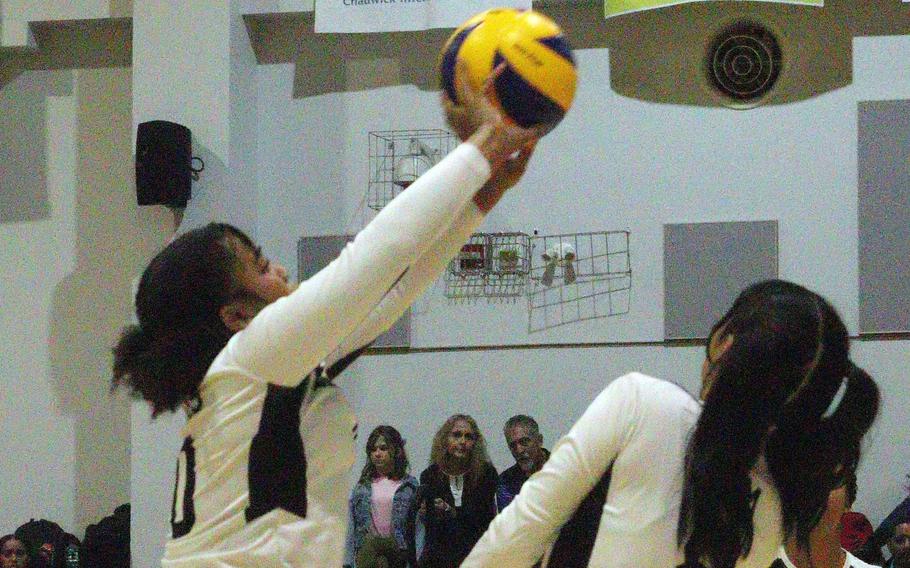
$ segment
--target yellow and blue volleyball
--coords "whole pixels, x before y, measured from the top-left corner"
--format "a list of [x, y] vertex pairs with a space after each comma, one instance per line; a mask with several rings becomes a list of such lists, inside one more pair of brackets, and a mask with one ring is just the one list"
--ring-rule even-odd
[[572, 51], [560, 27], [549, 18], [536, 11], [498, 8], [475, 15], [455, 30], [443, 48], [439, 65], [441, 85], [451, 100], [457, 101], [455, 65], [460, 58], [466, 65], [470, 89], [480, 90], [494, 68], [505, 62], [505, 69], [494, 81], [495, 99], [507, 116], [523, 127], [541, 124], [555, 125], [563, 118], [573, 102], [577, 81], [577, 71]]

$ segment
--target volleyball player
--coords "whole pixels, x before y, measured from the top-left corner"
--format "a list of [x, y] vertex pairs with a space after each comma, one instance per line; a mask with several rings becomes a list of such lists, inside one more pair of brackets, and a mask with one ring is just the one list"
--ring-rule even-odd
[[341, 566], [346, 528], [346, 477], [354, 461], [354, 418], [339, 390], [330, 383], [375, 337], [389, 327], [442, 270], [506, 190], [520, 178], [542, 129], [523, 129], [505, 120], [486, 97], [460, 92], [460, 106], [445, 100], [447, 120], [465, 142], [386, 206], [327, 267], [294, 289], [283, 266], [269, 261], [247, 236], [230, 225], [212, 224], [181, 235], [157, 255], [142, 274], [136, 297], [137, 325], [127, 328], [115, 348], [114, 385], [125, 385], [151, 405], [153, 415], [185, 407], [189, 415], [179, 456], [171, 517], [172, 532], [162, 564], [168, 567], [231, 566]]
[[[528, 480], [515, 500], [495, 519], [462, 566], [466, 568], [530, 567], [544, 555], [550, 566], [568, 568], [576, 566], [673, 568], [677, 566], [717, 568], [768, 568], [784, 539], [793, 536], [805, 544], [809, 528], [827, 506], [827, 497], [859, 460], [860, 441], [878, 413], [878, 390], [872, 379], [850, 361], [847, 331], [837, 313], [823, 298], [796, 284], [769, 280], [746, 289], [712, 330], [703, 369], [702, 403], [672, 383], [634, 372], [610, 383], [555, 448], [543, 469]], [[559, 534], [564, 525], [572, 535]]]

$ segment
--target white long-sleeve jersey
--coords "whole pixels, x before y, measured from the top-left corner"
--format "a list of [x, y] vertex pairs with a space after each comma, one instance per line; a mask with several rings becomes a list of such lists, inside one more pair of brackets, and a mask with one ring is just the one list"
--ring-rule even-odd
[[[844, 550], [845, 558], [842, 568], [879, 568], [877, 567], [857, 558], [848, 551]], [[779, 558], [784, 567], [785, 568], [798, 568], [790, 559], [787, 555], [785, 550], [782, 546], [779, 553]]]
[[213, 362], [199, 389], [201, 404], [183, 428], [184, 442], [179, 457], [171, 518], [173, 533], [161, 565], [168, 567], [204, 567], [341, 566], [346, 528], [347, 475], [354, 462], [356, 420], [338, 388], [317, 379], [335, 364], [344, 365], [346, 359], [389, 327], [438, 275], [484, 218], [471, 199], [489, 177], [489, 164], [476, 147], [464, 143], [380, 211], [331, 264], [299, 286], [297, 290], [263, 309], [245, 329], [235, 334]]
[[[700, 404], [677, 385], [634, 372], [616, 379], [603, 390], [565, 437], [557, 443], [544, 467], [524, 484], [518, 496], [496, 517], [461, 568], [526, 568], [555, 551], [548, 551], [566, 522], [572, 518], [580, 504], [608, 478], [609, 485], [595, 515], [586, 519], [590, 526], [577, 528], [579, 536], [593, 535], [593, 545], [577, 565], [601, 568], [676, 568], [684, 559], [676, 541], [686, 443], [700, 413]], [[736, 564], [738, 568], [767, 568], [775, 558], [781, 541], [780, 505], [775, 488], [761, 476], [752, 474], [753, 490], [759, 490], [754, 511], [754, 537], [749, 555]], [[575, 568], [561, 563], [552, 568]], [[577, 540], [569, 545], [577, 549], [581, 545]]]

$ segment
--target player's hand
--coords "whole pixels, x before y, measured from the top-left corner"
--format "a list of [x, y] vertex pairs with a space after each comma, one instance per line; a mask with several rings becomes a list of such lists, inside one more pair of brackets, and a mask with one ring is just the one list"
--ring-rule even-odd
[[514, 186], [523, 176], [536, 145], [536, 141], [528, 144], [506, 160], [498, 170], [492, 172], [490, 179], [474, 196], [474, 200], [480, 210], [486, 212], [490, 211], [498, 202], [507, 190]]
[[475, 132], [484, 121], [486, 115], [490, 114], [487, 105], [492, 106], [492, 102], [486, 99], [483, 93], [478, 93], [471, 87], [467, 65], [458, 57], [455, 63], [455, 86], [457, 93], [457, 101], [450, 100], [448, 93], [444, 88], [441, 93], [444, 112], [448, 126], [453, 130], [460, 140], [465, 141]]
[[[449, 97], [447, 92], [443, 89], [441, 96], [441, 100], [447, 125], [456, 135], [462, 141], [467, 140], [474, 131], [476, 131], [478, 124], [475, 124], [476, 119], [469, 114], [468, 108], [465, 104], [452, 101]], [[459, 100], [464, 100], [463, 96], [459, 94]]]
[[487, 158], [493, 170], [497, 170], [516, 152], [529, 145], [533, 148], [537, 140], [551, 130], [553, 125], [539, 125], [528, 128], [523, 128], [512, 121], [494, 102], [495, 81], [504, 71], [506, 67], [504, 63], [497, 66], [486, 80], [480, 93], [470, 87], [466, 64], [459, 58], [455, 64], [456, 86], [458, 93], [458, 102], [451, 101], [443, 90], [443, 105], [448, 125], [460, 139], [474, 143]]

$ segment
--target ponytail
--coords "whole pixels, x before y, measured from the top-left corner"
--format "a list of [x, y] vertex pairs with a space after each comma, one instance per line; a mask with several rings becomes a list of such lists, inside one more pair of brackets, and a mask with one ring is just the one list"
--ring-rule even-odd
[[164, 334], [152, 339], [138, 326], [129, 326], [123, 333], [114, 350], [114, 360], [112, 389], [122, 386], [128, 387], [133, 396], [147, 401], [151, 404], [153, 418], [165, 411], [176, 411], [184, 402], [194, 400], [198, 395], [198, 387], [211, 363], [230, 337], [225, 328], [223, 333], [208, 333], [198, 330], [194, 333], [180, 332]]
[[798, 403], [788, 410], [768, 439], [766, 453], [769, 469], [781, 499], [784, 534], [795, 536], [799, 545], [808, 546], [809, 533], [818, 523], [826, 507], [829, 492], [844, 483], [855, 471], [859, 463], [862, 438], [871, 426], [877, 414], [880, 400], [879, 391], [874, 381], [865, 371], [850, 362], [846, 375], [841, 382], [843, 394], [839, 401], [832, 402], [833, 408], [827, 408], [821, 416], [811, 416]]
[[753, 535], [752, 512], [752, 486], [749, 474], [759, 457], [766, 434], [777, 417], [777, 410], [782, 405], [787, 393], [781, 384], [800, 382], [803, 373], [796, 375], [776, 357], [754, 355], [765, 351], [761, 334], [747, 333], [737, 336], [723, 357], [705, 401], [702, 413], [690, 440], [685, 460], [685, 481], [678, 528], [679, 544], [684, 544], [687, 563], [692, 566], [705, 565], [718, 568], [732, 567], [738, 558], [747, 554], [751, 548]]
[[[780, 498], [785, 536], [796, 535], [804, 540], [823, 512], [829, 494], [858, 463], [861, 439], [874, 420], [878, 405], [878, 391], [872, 378], [848, 360], [848, 336], [839, 316], [823, 298], [797, 285], [781, 281], [767, 281], [745, 290], [711, 333], [732, 337], [732, 343], [711, 367], [711, 382], [701, 415], [689, 441], [685, 459], [685, 475], [678, 527], [678, 543], [684, 550], [686, 567], [731, 568], [752, 549], [753, 527], [753, 502], [750, 472], [763, 455]], [[835, 403], [839, 391], [844, 395]]]
[[253, 243], [246, 235], [232, 226], [213, 223], [185, 234], [172, 242], [153, 259], [142, 275], [136, 297], [136, 314], [140, 324], [126, 327], [114, 349], [112, 390], [122, 385], [128, 387], [132, 395], [150, 402], [153, 417], [165, 411], [174, 411], [183, 404], [198, 397], [198, 389], [211, 363], [232, 335], [222, 321], [218, 311], [237, 293], [236, 276], [238, 265], [235, 249], [236, 243], [253, 248]]

